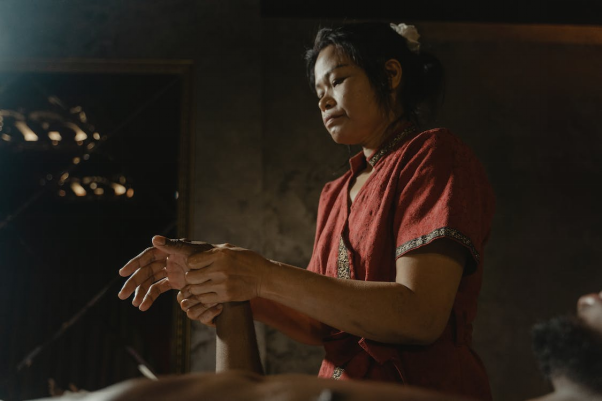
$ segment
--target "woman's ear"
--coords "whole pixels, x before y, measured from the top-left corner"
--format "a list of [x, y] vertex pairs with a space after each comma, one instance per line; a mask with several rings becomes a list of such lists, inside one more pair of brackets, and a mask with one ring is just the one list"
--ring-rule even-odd
[[396, 91], [401, 84], [402, 73], [402, 69], [400, 63], [395, 59], [389, 59], [385, 64], [385, 68], [387, 72], [389, 80], [389, 86], [391, 91]]

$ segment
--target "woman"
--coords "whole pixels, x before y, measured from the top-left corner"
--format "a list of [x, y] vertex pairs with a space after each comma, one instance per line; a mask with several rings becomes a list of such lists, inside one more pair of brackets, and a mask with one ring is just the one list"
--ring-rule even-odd
[[145, 311], [159, 294], [171, 288], [182, 289], [177, 298], [189, 317], [210, 325], [224, 302], [250, 300], [255, 318], [302, 342], [325, 345], [326, 354], [319, 376], [338, 379], [369, 379], [404, 383], [482, 399], [491, 398], [487, 377], [483, 366], [471, 348], [471, 335], [483, 270], [482, 253], [489, 233], [493, 212], [493, 194], [482, 167], [470, 150], [447, 129], [418, 130], [419, 126], [442, 95], [443, 72], [438, 60], [420, 51], [415, 29], [402, 24], [362, 23], [321, 30], [306, 58], [310, 85], [315, 90], [325, 126], [337, 144], [361, 144], [363, 151], [351, 158], [349, 172], [324, 186], [320, 200], [314, 250], [307, 270], [266, 259], [254, 252], [226, 244], [214, 246], [154, 237], [153, 246], [131, 261], [120, 272], [124, 277], [132, 274], [119, 295], [122, 299], [137, 291], [133, 303]]

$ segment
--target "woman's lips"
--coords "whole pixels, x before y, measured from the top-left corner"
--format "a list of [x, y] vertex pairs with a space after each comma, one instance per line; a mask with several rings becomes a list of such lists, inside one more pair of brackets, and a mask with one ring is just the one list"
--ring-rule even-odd
[[335, 115], [327, 117], [324, 121], [325, 126], [327, 126], [337, 119], [343, 116], [342, 114], [338, 115]]

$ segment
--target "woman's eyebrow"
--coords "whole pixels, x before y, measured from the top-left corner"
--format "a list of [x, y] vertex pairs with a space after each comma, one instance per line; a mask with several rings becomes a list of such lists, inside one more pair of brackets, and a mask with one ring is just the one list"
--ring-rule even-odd
[[[346, 63], [342, 63], [335, 66], [329, 70], [324, 74], [323, 79], [327, 81], [334, 70], [344, 67], [348, 66], [350, 65]], [[316, 80], [316, 84], [317, 83], [321, 80]], [[316, 89], [317, 91], [317, 88]]]

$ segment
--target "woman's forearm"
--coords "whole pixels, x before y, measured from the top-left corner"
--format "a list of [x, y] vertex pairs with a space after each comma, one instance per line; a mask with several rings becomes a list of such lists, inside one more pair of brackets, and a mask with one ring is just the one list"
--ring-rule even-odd
[[326, 326], [320, 322], [298, 311], [271, 300], [258, 297], [250, 301], [254, 319], [278, 330], [297, 342], [317, 346], [322, 345], [322, 339], [329, 334]]
[[428, 343], [431, 339], [425, 339], [423, 324], [428, 325], [428, 317], [424, 317], [418, 309], [413, 292], [402, 284], [386, 282], [370, 282], [332, 278], [310, 272], [303, 269], [280, 263], [274, 263], [261, 288], [261, 297], [274, 301], [304, 314], [337, 329], [369, 339], [386, 343], [406, 343], [413, 344]]

